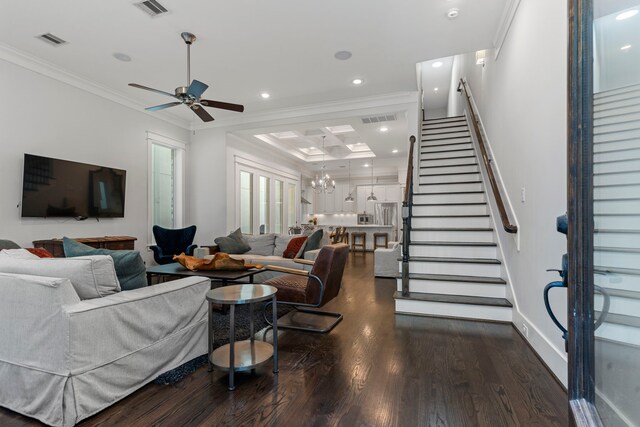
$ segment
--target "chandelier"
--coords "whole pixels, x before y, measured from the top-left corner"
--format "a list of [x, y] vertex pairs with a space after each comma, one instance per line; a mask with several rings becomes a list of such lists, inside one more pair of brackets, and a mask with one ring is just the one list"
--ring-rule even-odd
[[335, 180], [331, 180], [330, 176], [326, 173], [325, 154], [325, 140], [326, 136], [322, 136], [322, 158], [321, 175], [319, 179], [316, 174], [316, 179], [311, 181], [311, 185], [315, 193], [324, 193], [328, 194], [332, 193], [335, 189]]

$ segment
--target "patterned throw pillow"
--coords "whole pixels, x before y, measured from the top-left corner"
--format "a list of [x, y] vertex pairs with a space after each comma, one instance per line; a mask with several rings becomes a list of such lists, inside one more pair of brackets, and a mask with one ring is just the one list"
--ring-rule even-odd
[[243, 237], [240, 228], [239, 228], [227, 236], [219, 237], [215, 238], [214, 241], [219, 247], [220, 251], [229, 254], [243, 254], [249, 251], [251, 248], [246, 242]]
[[92, 247], [68, 238], [64, 236], [63, 241], [63, 246], [66, 257], [72, 257], [98, 255], [107, 255], [111, 256], [114, 262], [115, 270], [122, 290], [131, 290], [147, 286], [146, 271], [145, 265], [138, 251], [124, 250], [112, 250]]
[[289, 242], [286, 249], [283, 253], [283, 257], [291, 259], [295, 258], [300, 251], [302, 247], [307, 239], [307, 236], [301, 236], [297, 237], [293, 237]]
[[26, 250], [40, 258], [54, 258], [54, 256], [47, 250], [43, 248], [26, 248]]

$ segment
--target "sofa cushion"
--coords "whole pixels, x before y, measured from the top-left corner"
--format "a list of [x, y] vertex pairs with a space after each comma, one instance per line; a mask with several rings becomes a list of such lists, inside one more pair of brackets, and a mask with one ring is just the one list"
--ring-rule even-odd
[[50, 258], [22, 259], [0, 258], [0, 272], [69, 279], [79, 297], [85, 299], [97, 298], [120, 292], [121, 288], [115, 271], [113, 258], [106, 255], [97, 255], [71, 258]]
[[296, 258], [297, 255], [302, 252], [303, 245], [304, 245], [307, 239], [307, 236], [294, 236], [290, 241], [286, 249], [283, 253], [283, 257], [291, 259]]
[[318, 229], [311, 234], [306, 241], [302, 254], [303, 256], [306, 251], [318, 249], [321, 247], [321, 243], [323, 236], [323, 229]]
[[244, 235], [244, 241], [250, 246], [250, 250], [246, 253], [260, 255], [269, 256], [274, 254], [276, 234], [264, 234], [262, 235]]
[[37, 259], [41, 258], [36, 255], [25, 249], [2, 249], [0, 252], [0, 258], [21, 259]]
[[231, 233], [227, 236], [218, 237], [213, 240], [218, 246], [221, 252], [224, 252], [230, 254], [243, 254], [249, 251], [251, 248], [244, 239], [241, 232], [240, 228]]
[[275, 246], [274, 250], [273, 255], [278, 256], [283, 256], [284, 250], [286, 250], [287, 246], [290, 241], [296, 235], [276, 235], [275, 240]]
[[63, 241], [63, 245], [65, 256], [70, 257], [100, 255], [107, 255], [112, 258], [117, 276], [122, 290], [131, 290], [147, 286], [146, 269], [143, 261], [138, 251], [122, 250], [112, 250], [92, 247], [68, 238], [64, 236]]

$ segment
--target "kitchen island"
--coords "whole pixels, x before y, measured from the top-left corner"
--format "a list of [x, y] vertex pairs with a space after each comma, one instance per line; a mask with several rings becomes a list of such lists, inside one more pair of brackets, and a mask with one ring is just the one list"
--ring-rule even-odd
[[389, 242], [397, 240], [396, 231], [396, 227], [392, 225], [379, 225], [375, 224], [361, 225], [331, 225], [319, 224], [313, 227], [317, 229], [321, 228], [325, 230], [329, 233], [333, 232], [337, 228], [335, 227], [343, 226], [349, 234], [349, 245], [351, 245], [351, 234], [354, 232], [366, 232], [366, 251], [373, 251], [373, 234], [378, 232], [383, 233], [388, 233], [388, 240]]

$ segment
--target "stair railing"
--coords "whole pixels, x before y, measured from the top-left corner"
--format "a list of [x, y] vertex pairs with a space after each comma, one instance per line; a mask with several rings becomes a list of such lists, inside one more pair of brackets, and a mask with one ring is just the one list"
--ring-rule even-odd
[[492, 165], [492, 160], [489, 156], [486, 147], [486, 143], [484, 137], [484, 133], [479, 118], [472, 101], [472, 96], [468, 84], [464, 79], [460, 79], [458, 87], [458, 92], [464, 92], [464, 96], [469, 114], [480, 150], [483, 161], [496, 202], [499, 212], [504, 230], [509, 233], [517, 233], [518, 230], [516, 225], [512, 224], [509, 220], [503, 200], [495, 176]]
[[410, 237], [411, 221], [413, 201], [414, 149], [416, 138], [413, 134], [410, 138], [410, 143], [407, 174], [405, 189], [402, 205], [403, 237], [402, 242], [402, 296], [409, 296], [409, 246], [411, 241]]

